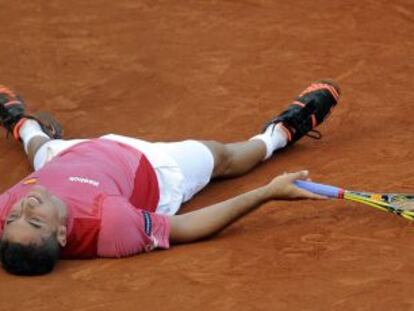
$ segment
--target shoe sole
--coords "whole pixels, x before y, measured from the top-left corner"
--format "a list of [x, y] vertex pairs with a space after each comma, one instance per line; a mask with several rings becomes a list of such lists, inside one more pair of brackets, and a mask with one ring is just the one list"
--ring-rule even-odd
[[321, 79], [323, 80], [318, 80], [310, 84], [298, 97], [299, 98], [305, 95], [318, 90], [322, 90], [324, 89], [329, 91], [334, 98], [337, 103], [341, 94], [341, 90], [340, 88], [333, 80], [329, 79]]

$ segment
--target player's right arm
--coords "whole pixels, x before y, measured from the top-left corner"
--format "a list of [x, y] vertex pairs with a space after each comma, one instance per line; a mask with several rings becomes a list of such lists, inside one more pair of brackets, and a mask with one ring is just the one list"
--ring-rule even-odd
[[301, 171], [301, 172], [286, 174], [276, 177], [268, 184], [225, 201], [207, 207], [196, 211], [180, 215], [171, 216], [170, 221], [170, 243], [185, 243], [194, 241], [208, 237], [218, 232], [236, 220], [268, 201], [273, 200], [312, 199], [320, 199], [325, 198], [295, 187], [293, 181], [300, 179], [305, 179], [309, 176], [307, 171]]

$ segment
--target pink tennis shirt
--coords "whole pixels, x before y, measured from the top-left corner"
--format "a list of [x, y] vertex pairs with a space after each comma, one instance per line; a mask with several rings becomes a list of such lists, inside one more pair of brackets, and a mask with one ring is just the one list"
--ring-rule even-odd
[[41, 169], [24, 179], [0, 196], [0, 235], [1, 237], [8, 212], [14, 203], [27, 193], [34, 184], [44, 186], [52, 193], [65, 202], [68, 211], [67, 232], [67, 244], [62, 251], [62, 257], [67, 258], [120, 257], [151, 251], [156, 248], [169, 248], [169, 222], [167, 216], [154, 213], [159, 200], [159, 190], [156, 175], [145, 155], [136, 149], [121, 143], [104, 139], [95, 139], [80, 143], [62, 152], [49, 162]]

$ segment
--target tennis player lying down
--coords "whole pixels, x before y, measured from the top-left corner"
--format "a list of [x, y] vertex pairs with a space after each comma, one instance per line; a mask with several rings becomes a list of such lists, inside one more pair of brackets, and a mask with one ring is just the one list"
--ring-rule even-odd
[[7, 272], [22, 275], [46, 274], [52, 270], [58, 258], [122, 257], [150, 251], [158, 248], [167, 249], [171, 244], [192, 242], [213, 235], [240, 217], [269, 200], [300, 199], [316, 199], [323, 198], [292, 185], [295, 180], [308, 178], [308, 173], [304, 171], [278, 176], [268, 184], [230, 199], [196, 211], [180, 215], [175, 215], [183, 202], [188, 201], [215, 177], [232, 177], [244, 174], [262, 161], [270, 158], [276, 150], [292, 144], [305, 135], [320, 139], [321, 134], [313, 129], [322, 122], [337, 103], [340, 93], [339, 89], [333, 82], [322, 80], [313, 83], [283, 112], [267, 123], [261, 133], [246, 141], [224, 144], [214, 141], [201, 141], [189, 140], [171, 143], [153, 143], [128, 137], [111, 134], [94, 139], [80, 140], [62, 140], [62, 127], [48, 113], [26, 114], [22, 99], [6, 87], [0, 85], [0, 122], [5, 129], [21, 142], [34, 168], [33, 173], [0, 195], [0, 231], [1, 241], [0, 252], [2, 265]]

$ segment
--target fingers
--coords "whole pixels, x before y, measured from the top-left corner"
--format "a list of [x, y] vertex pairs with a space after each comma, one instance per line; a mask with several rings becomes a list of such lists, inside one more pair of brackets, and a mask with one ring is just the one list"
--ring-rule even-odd
[[[293, 185], [295, 188], [295, 196], [296, 194], [297, 198], [310, 199], [320, 200], [323, 199], [328, 199], [327, 197], [319, 195], [309, 191], [300, 188]], [[309, 175], [309, 171], [307, 170], [303, 170], [298, 172], [292, 173], [285, 173], [284, 175], [288, 180], [288, 181], [292, 183], [297, 180], [310, 180]]]
[[329, 199], [328, 197], [323, 196], [316, 194], [312, 192], [307, 191], [296, 187], [297, 193], [299, 198], [308, 199], [320, 200]]
[[304, 171], [301, 171], [293, 173], [285, 173], [285, 175], [288, 179], [289, 181], [293, 182], [299, 179], [306, 180], [308, 178], [309, 174], [310, 173], [306, 170], [302, 170]]

